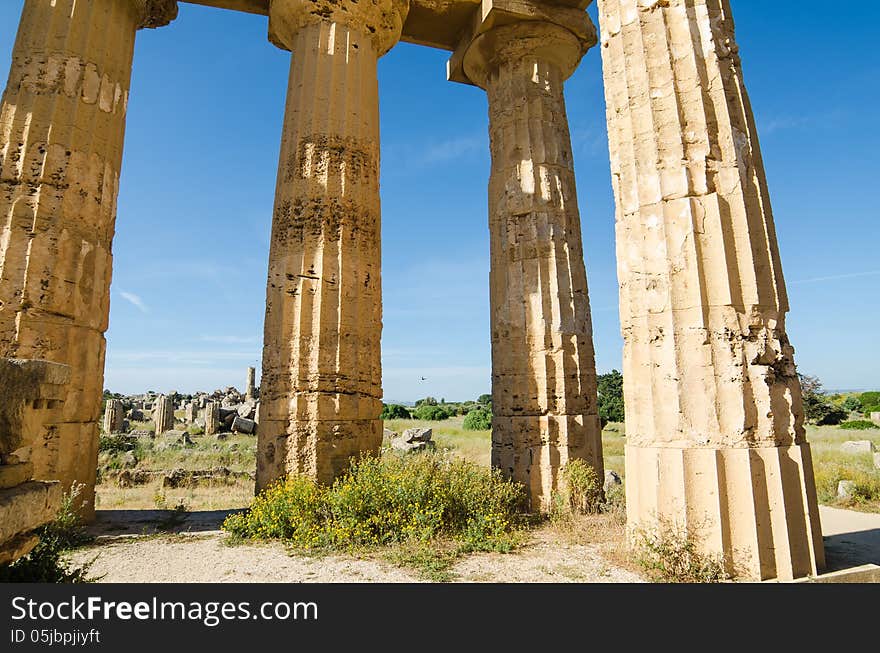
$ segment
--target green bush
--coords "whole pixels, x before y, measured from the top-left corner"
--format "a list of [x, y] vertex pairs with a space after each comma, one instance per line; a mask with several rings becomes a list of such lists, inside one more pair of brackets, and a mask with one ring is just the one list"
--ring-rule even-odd
[[481, 394], [477, 399], [477, 404], [490, 405], [492, 402], [492, 394]]
[[871, 392], [865, 392], [858, 396], [861, 407], [861, 412], [868, 415], [872, 412], [880, 412], [880, 392], [873, 391]]
[[238, 537], [253, 539], [281, 539], [301, 548], [343, 548], [367, 545], [381, 545], [440, 537], [455, 537], [472, 550], [508, 550], [512, 545], [512, 536], [520, 522], [527, 498], [521, 485], [503, 479], [497, 470], [487, 470], [465, 461], [433, 453], [405, 456], [365, 457], [352, 464], [350, 472], [329, 487], [320, 486], [304, 476], [293, 476], [270, 487], [256, 498], [248, 510], [227, 517], [222, 528]]
[[40, 541], [29, 554], [8, 565], [0, 565], [0, 582], [55, 583], [86, 583], [95, 581], [88, 574], [92, 563], [77, 567], [66, 557], [68, 551], [89, 541], [85, 527], [77, 513], [78, 501], [83, 485], [72, 485], [70, 492], [63, 494], [61, 505], [54, 521], [36, 530]]
[[465, 417], [462, 425], [464, 430], [481, 431], [490, 430], [492, 425], [492, 413], [490, 409], [481, 408], [469, 412]]
[[388, 405], [384, 404], [380, 418], [383, 420], [400, 419], [411, 419], [411, 413], [406, 407], [396, 404], [392, 404]]
[[122, 453], [133, 450], [136, 447], [137, 439], [126, 434], [120, 433], [116, 434], [100, 434], [98, 452], [105, 452], [113, 454]]
[[425, 404], [421, 404], [412, 412], [412, 416], [418, 420], [437, 421], [441, 421], [447, 419], [453, 415], [448, 408], [437, 405]]
[[618, 371], [613, 369], [611, 373], [597, 376], [598, 404], [599, 417], [606, 423], [611, 422], [625, 422], [623, 383], [623, 375]]
[[879, 426], [868, 420], [852, 420], [844, 422], [839, 425], [841, 429], [854, 430], [865, 430], [878, 428]]
[[429, 396], [422, 399], [420, 399], [415, 402], [415, 406], [418, 407], [425, 405], [436, 406], [438, 403], [434, 397]]
[[564, 483], [564, 499], [565, 507], [573, 514], [590, 514], [598, 511], [603, 496], [602, 484], [595, 469], [585, 461], [581, 459], [572, 459], [562, 468], [562, 476]]
[[857, 411], [861, 412], [862, 406], [860, 399], [856, 396], [849, 396], [842, 402], [841, 406], [846, 410], [852, 412]]
[[844, 421], [849, 415], [849, 411], [826, 400], [823, 394], [805, 393], [803, 399], [805, 415], [807, 420], [817, 425], [837, 425]]

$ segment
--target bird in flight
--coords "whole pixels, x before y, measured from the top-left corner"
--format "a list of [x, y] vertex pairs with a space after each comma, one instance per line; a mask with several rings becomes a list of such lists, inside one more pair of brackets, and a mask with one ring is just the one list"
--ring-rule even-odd
[[427, 380], [426, 377], [420, 377], [421, 382], [422, 381], [426, 381]]

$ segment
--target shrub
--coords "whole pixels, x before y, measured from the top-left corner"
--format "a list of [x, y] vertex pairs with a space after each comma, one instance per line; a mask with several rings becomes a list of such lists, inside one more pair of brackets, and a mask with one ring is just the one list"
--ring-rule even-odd
[[423, 405], [436, 406], [438, 403], [434, 397], [429, 396], [422, 399], [420, 399], [415, 402], [415, 406], [418, 407]]
[[120, 433], [118, 434], [101, 434], [99, 437], [99, 452], [105, 452], [113, 454], [123, 453], [134, 449], [137, 443], [136, 438], [125, 434]]
[[281, 539], [301, 548], [339, 548], [429, 540], [436, 537], [455, 537], [471, 550], [508, 550], [526, 502], [523, 486], [503, 479], [497, 470], [486, 470], [468, 462], [435, 454], [420, 454], [407, 456], [365, 457], [353, 463], [350, 472], [328, 488], [319, 486], [304, 476], [293, 476], [270, 487], [256, 498], [249, 510], [227, 517], [223, 529], [239, 537], [261, 539]]
[[852, 420], [844, 422], [839, 425], [841, 429], [854, 430], [865, 430], [878, 428], [879, 426], [868, 420]]
[[448, 409], [437, 405], [423, 404], [417, 407], [412, 413], [412, 416], [419, 420], [435, 421], [439, 421], [447, 419], [452, 416]]
[[477, 403], [484, 405], [490, 405], [492, 402], [492, 394], [481, 394], [477, 399]]
[[623, 375], [618, 371], [613, 369], [611, 373], [597, 376], [598, 404], [599, 417], [606, 422], [623, 422], [625, 418], [623, 386]]
[[383, 420], [402, 419], [411, 419], [411, 413], [406, 407], [396, 404], [392, 404], [388, 405], [384, 404], [380, 418]]
[[842, 402], [841, 406], [846, 410], [852, 412], [861, 411], [862, 407], [861, 402], [857, 396], [849, 396]]
[[701, 553], [693, 536], [678, 529], [662, 524], [656, 531], [641, 530], [636, 532], [637, 561], [652, 582], [663, 583], [716, 583], [732, 580], [733, 576], [726, 570], [723, 560]]
[[86, 583], [96, 580], [88, 576], [92, 562], [78, 568], [65, 556], [68, 551], [89, 541], [85, 527], [77, 513], [79, 507], [78, 498], [84, 486], [74, 484], [69, 492], [63, 495], [61, 504], [54, 521], [36, 530], [40, 541], [30, 553], [10, 564], [0, 566], [0, 582]]
[[872, 412], [880, 412], [880, 392], [873, 391], [871, 392], [866, 392], [859, 395], [859, 399], [861, 407], [861, 412], [868, 415]]
[[492, 413], [490, 409], [482, 409], [471, 410], [465, 417], [462, 425], [465, 430], [480, 431], [490, 430], [492, 425]]
[[572, 514], [590, 514], [598, 511], [603, 496], [602, 484], [595, 469], [585, 461], [581, 459], [572, 459], [562, 468], [562, 476], [564, 483], [564, 489], [562, 493], [564, 507]]

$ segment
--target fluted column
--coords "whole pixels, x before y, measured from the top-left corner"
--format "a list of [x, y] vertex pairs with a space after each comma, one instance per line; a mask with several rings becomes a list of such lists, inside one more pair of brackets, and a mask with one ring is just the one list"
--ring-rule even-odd
[[98, 421], [101, 416], [101, 401], [112, 260], [111, 250], [136, 29], [166, 24], [177, 15], [176, 0], [26, 0], [12, 57], [11, 71], [0, 109], [0, 356], [49, 360], [71, 366], [71, 377], [61, 419], [51, 437], [32, 450], [36, 478], [59, 479], [66, 488], [74, 481], [85, 483], [86, 516], [91, 515], [97, 462]]
[[377, 60], [397, 42], [408, 7], [408, 0], [380, 0], [371, 3], [346, 0], [330, 6], [316, 0], [273, 0], [270, 9], [270, 38], [277, 46], [293, 51], [271, 238], [261, 386], [261, 418], [258, 439], [257, 489], [290, 472], [304, 473], [328, 483], [348, 468], [350, 458], [362, 452], [378, 452], [381, 442], [381, 271], [379, 173], [379, 137]]
[[688, 530], [705, 551], [721, 556], [745, 578], [790, 578], [812, 574], [825, 565], [809, 445], [805, 441], [801, 393], [785, 324], [788, 305], [756, 128], [744, 85], [729, 3], [721, 0], [672, 0], [668, 1], [599, 0], [612, 173], [617, 205], [617, 239], [627, 424], [626, 473], [628, 519], [631, 530], [667, 527]]
[[586, 50], [596, 42], [595, 31], [585, 13], [577, 11], [562, 22], [577, 29], [579, 36], [562, 24], [531, 20], [489, 29], [474, 38], [463, 58], [463, 71], [469, 81], [485, 89], [488, 93], [492, 163], [489, 192], [491, 330], [493, 382], [492, 464], [509, 477], [528, 486], [534, 510], [549, 510], [553, 492], [559, 489], [561, 468], [571, 459], [586, 459], [603, 476], [600, 428], [596, 403], [596, 376], [590, 312], [571, 146], [563, 93], [564, 81], [573, 73]]

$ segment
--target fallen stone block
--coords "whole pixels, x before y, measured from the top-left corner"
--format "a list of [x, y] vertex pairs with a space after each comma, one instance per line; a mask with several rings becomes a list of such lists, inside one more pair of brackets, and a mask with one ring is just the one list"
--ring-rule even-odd
[[234, 432], [246, 434], [253, 434], [256, 427], [256, 423], [255, 421], [238, 416], [236, 416], [231, 425], [231, 430]]
[[854, 454], [872, 453], [875, 451], [875, 447], [872, 441], [868, 440], [861, 440], [859, 441], [850, 441], [844, 442], [841, 446], [841, 451]]

